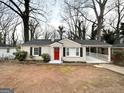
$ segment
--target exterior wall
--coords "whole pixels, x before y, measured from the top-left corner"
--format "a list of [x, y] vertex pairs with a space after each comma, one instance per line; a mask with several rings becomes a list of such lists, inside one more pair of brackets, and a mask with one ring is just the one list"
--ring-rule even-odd
[[63, 57], [63, 61], [72, 62], [85, 62], [84, 58], [82, 57]]
[[64, 39], [60, 41], [63, 45], [63, 47], [67, 48], [71, 48], [71, 47], [75, 48], [79, 48], [82, 47], [82, 53], [83, 51], [82, 55], [83, 53], [83, 57], [67, 57], [65, 56], [64, 58], [62, 54], [62, 59], [63, 61], [72, 62], [79, 62], [77, 61], [82, 62], [86, 61], [85, 58], [85, 54], [84, 56], [85, 52], [84, 50], [85, 50], [82, 46], [82, 45], [71, 40], [67, 39]]
[[[26, 51], [27, 51], [27, 58], [25, 59], [30, 60], [42, 60], [42, 57], [40, 56], [33, 56], [33, 48], [40, 47], [41, 47], [41, 56], [43, 53], [47, 53], [50, 54], [50, 47], [48, 46], [37, 46], [33, 45], [35, 46], [23, 46], [22, 45], [21, 50]], [[30, 55], [30, 47], [32, 47], [32, 58]]]
[[112, 48], [112, 53], [115, 51], [124, 51], [124, 48]]
[[4, 58], [13, 59], [15, 58], [15, 55], [12, 54], [16, 52], [16, 48], [9, 48], [9, 52], [7, 54], [7, 48], [0, 48], [0, 58]]

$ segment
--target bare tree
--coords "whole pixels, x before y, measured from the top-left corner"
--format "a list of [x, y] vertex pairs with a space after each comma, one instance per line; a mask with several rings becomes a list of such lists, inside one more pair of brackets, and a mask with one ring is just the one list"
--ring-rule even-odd
[[[36, 4], [32, 2], [34, 1], [28, 0], [15, 0], [17, 1], [11, 0], [4, 0], [6, 1], [0, 0], [0, 4], [1, 3], [8, 7], [13, 11], [19, 16], [20, 16], [21, 20], [22, 18], [24, 29], [24, 39], [25, 43], [27, 41], [29, 41], [29, 19], [30, 17], [33, 18], [37, 18], [35, 17], [36, 15], [36, 14], [40, 14], [38, 15], [45, 17], [44, 14], [46, 12], [41, 9], [38, 9], [38, 7], [36, 8], [32, 6], [34, 5], [31, 5], [31, 3]], [[35, 15], [34, 17], [33, 15]], [[32, 15], [31, 14], [32, 12]]]
[[6, 44], [7, 42], [7, 37], [9, 34], [11, 30], [12, 22], [14, 18], [12, 14], [8, 14], [7, 16], [7, 13], [5, 17], [4, 12], [1, 13], [3, 13], [0, 19], [0, 29], [2, 36], [3, 40], [3, 44]]
[[20, 19], [18, 17], [15, 21], [14, 20], [15, 24], [13, 24], [12, 29], [12, 33], [11, 31], [12, 35], [11, 37], [12, 41], [11, 42], [12, 46], [16, 46], [18, 38], [18, 35], [16, 33], [17, 29], [17, 25], [18, 26], [22, 23], [18, 20]]
[[63, 35], [65, 31], [64, 32], [64, 27], [62, 26], [57, 27], [60, 29], [58, 30], [57, 30], [59, 34], [61, 41], [63, 39]]
[[115, 31], [116, 35], [116, 41], [117, 43], [120, 39], [120, 33], [121, 35], [120, 30], [120, 26], [122, 19], [123, 21], [124, 15], [124, 11], [123, 13], [124, 9], [124, 2], [121, 2], [121, 0], [117, 0], [115, 4], [116, 4], [116, 9], [115, 7], [117, 14], [117, 22]]
[[[39, 26], [39, 22], [36, 20], [32, 19], [29, 21], [29, 25], [30, 37], [31, 40], [35, 39], [35, 34], [37, 39], [38, 37], [39, 32], [38, 34], [36, 31]], [[37, 35], [36, 35], [36, 34], [37, 34]]]
[[[92, 8], [94, 11], [97, 21], [97, 29], [96, 27], [97, 35], [97, 40], [101, 40], [101, 31], [103, 27], [104, 17], [105, 10], [106, 6], [108, 0], [92, 0], [92, 6], [93, 4]], [[98, 7], [97, 5], [98, 3]], [[99, 10], [98, 11], [98, 9], [99, 9]]]
[[63, 15], [63, 19], [67, 24], [69, 28], [70, 34], [71, 34], [73, 35], [69, 35], [73, 37], [73, 39], [85, 39], [86, 37], [86, 21], [84, 17], [82, 15], [80, 11], [81, 9], [80, 4], [80, 0], [79, 1], [75, 1], [71, 3], [67, 1], [65, 1], [66, 7], [65, 5], [65, 9], [66, 13], [64, 17]]

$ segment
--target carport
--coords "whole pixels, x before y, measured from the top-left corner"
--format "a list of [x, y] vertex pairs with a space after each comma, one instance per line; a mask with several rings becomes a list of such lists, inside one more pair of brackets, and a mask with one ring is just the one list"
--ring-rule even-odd
[[92, 46], [94, 45], [88, 46], [86, 48], [86, 62], [89, 63], [110, 63], [111, 61], [111, 45], [108, 46], [108, 44], [106, 45], [102, 46], [104, 45], [98, 45]]

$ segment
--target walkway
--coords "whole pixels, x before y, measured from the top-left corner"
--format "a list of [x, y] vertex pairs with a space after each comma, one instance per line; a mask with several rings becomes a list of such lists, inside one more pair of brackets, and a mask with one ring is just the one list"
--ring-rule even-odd
[[99, 67], [108, 69], [115, 72], [122, 74], [124, 74], [124, 67], [117, 66], [112, 64], [100, 64], [98, 65], [94, 65], [95, 67]]
[[89, 63], [110, 63], [108, 61], [101, 59], [95, 58], [97, 57], [87, 56], [86, 58], [86, 62]]

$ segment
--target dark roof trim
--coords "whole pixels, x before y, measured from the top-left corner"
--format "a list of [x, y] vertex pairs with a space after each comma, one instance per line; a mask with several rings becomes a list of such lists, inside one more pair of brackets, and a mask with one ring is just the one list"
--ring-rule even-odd
[[124, 48], [124, 43], [120, 43], [122, 44], [115, 44], [111, 47], [116, 48]]
[[12, 47], [14, 46], [4, 44], [0, 44], [0, 47]]
[[[102, 42], [95, 40], [71, 40], [82, 45], [87, 46], [111, 46], [109, 47], [113, 46], [107, 43]], [[59, 44], [60, 39], [54, 40], [55, 41], [48, 40], [38, 39], [40, 40], [35, 40], [29, 41], [21, 45], [27, 46], [32, 45], [39, 45], [43, 46], [52, 44], [56, 42], [58, 42]]]

